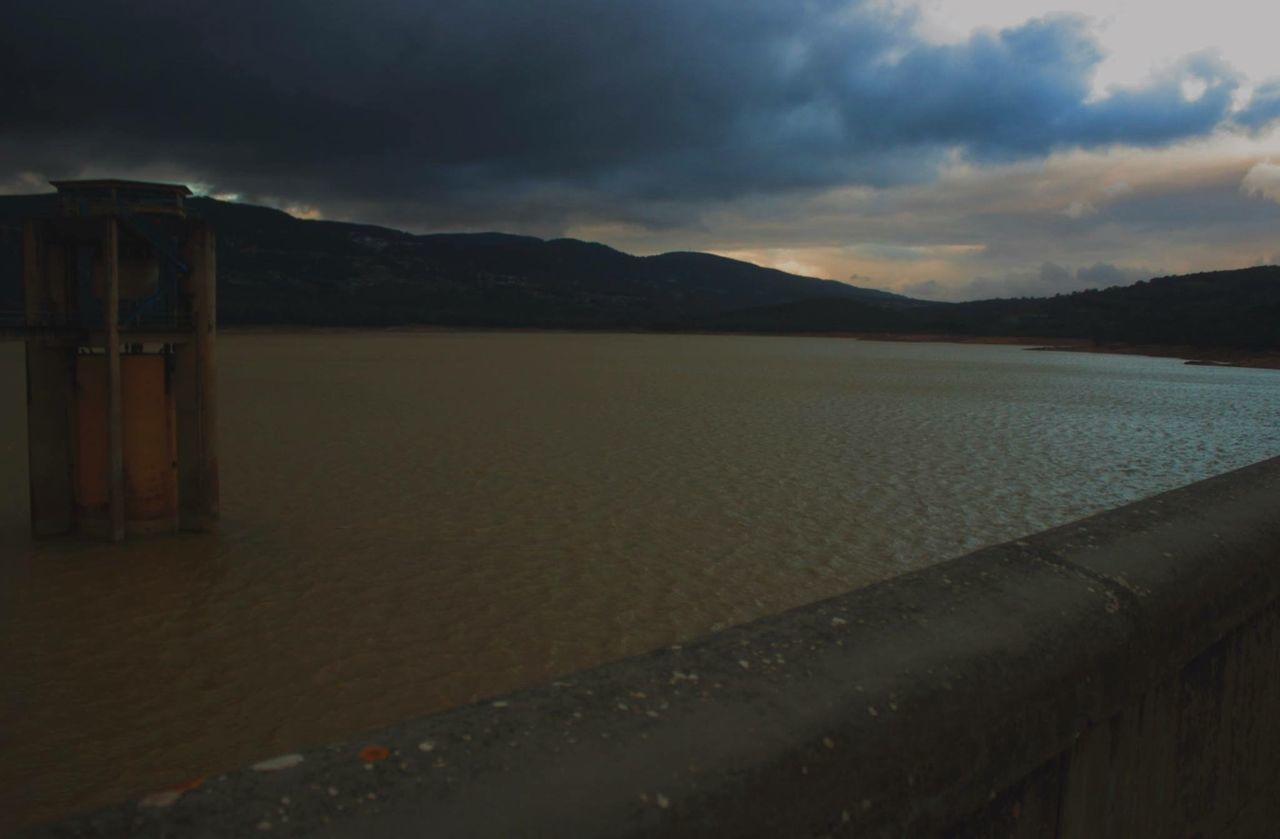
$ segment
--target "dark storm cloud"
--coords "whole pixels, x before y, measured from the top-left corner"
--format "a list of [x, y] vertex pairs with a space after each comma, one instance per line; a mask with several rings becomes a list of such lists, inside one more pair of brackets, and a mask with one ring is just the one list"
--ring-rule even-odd
[[[872, 5], [824, 0], [700, 0], [486, 2], [217, 2], [23, 2], [8, 11], [0, 37], [0, 74], [9, 81], [0, 127], [0, 182], [23, 172], [70, 175], [83, 168], [168, 169], [247, 196], [277, 196], [326, 209], [381, 204], [407, 224], [460, 224], [583, 214], [649, 224], [693, 210], [700, 202], [768, 192], [846, 184], [890, 185], [928, 180], [949, 152], [980, 161], [1012, 161], [1066, 148], [1115, 144], [1162, 145], [1209, 132], [1223, 121], [1236, 83], [1230, 73], [1207, 58], [1193, 58], [1150, 85], [1089, 101], [1089, 77], [1102, 56], [1080, 18], [1052, 18], [942, 46], [912, 36], [909, 19]], [[1194, 102], [1183, 97], [1180, 85], [1197, 78], [1205, 90]]]

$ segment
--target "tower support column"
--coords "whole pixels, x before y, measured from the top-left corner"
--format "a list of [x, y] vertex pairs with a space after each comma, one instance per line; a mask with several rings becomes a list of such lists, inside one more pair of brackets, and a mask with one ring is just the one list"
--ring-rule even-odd
[[112, 541], [122, 541], [125, 535], [125, 492], [122, 411], [122, 398], [119, 325], [118, 320], [120, 294], [119, 271], [119, 224], [114, 216], [106, 218], [107, 227], [104, 281], [104, 339], [106, 358], [106, 386], [109, 510], [110, 537]]
[[189, 264], [188, 289], [191, 296], [192, 340], [176, 348], [174, 383], [176, 389], [179, 482], [180, 526], [185, 530], [206, 531], [212, 529], [219, 515], [218, 459], [215, 339], [216, 332], [215, 241], [213, 230], [204, 221], [192, 220], [184, 256]]
[[[34, 535], [44, 537], [71, 533], [74, 525], [73, 444], [75, 431], [74, 347], [50, 338], [29, 338], [25, 343], [27, 386], [26, 394], [31, 525]], [[24, 286], [27, 323], [42, 326], [65, 316], [65, 300], [59, 300], [49, 291], [64, 286], [66, 265], [60, 245], [49, 240], [46, 223], [32, 221], [24, 226]]]

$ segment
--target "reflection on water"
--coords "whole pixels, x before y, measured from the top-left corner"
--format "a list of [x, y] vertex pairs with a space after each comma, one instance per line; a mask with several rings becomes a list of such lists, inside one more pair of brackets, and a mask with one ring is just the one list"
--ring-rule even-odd
[[1280, 374], [1187, 366], [1165, 359], [1024, 352], [1015, 348], [748, 337], [433, 333], [227, 335], [220, 340], [224, 525], [217, 536], [184, 535], [113, 546], [70, 541], [32, 542], [26, 534], [26, 478], [21, 347], [0, 344], [0, 633], [0, 824], [0, 828], [156, 788], [413, 715], [431, 712], [830, 595], [1280, 453]]

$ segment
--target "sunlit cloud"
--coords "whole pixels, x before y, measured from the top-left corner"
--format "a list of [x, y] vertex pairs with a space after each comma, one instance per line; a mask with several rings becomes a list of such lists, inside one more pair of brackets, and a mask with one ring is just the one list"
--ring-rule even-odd
[[1258, 163], [1250, 169], [1241, 182], [1241, 189], [1249, 195], [1256, 195], [1273, 201], [1280, 202], [1280, 164], [1274, 164], [1268, 161]]
[[288, 213], [296, 218], [308, 220], [319, 220], [324, 218], [323, 213], [318, 209], [314, 207], [294, 205], [287, 205], [283, 209]]
[[1280, 61], [1274, 30], [1257, 0], [1216, 0], [1212, 3], [1172, 3], [1161, 0], [891, 0], [892, 7], [916, 12], [916, 30], [924, 37], [941, 42], [953, 42], [968, 37], [975, 29], [1008, 27], [1037, 16], [1069, 10], [1087, 17], [1103, 57], [1093, 73], [1092, 86], [1100, 96], [1113, 86], [1138, 84], [1187, 54], [1208, 50], [1217, 52], [1242, 73], [1256, 82], [1280, 75]]

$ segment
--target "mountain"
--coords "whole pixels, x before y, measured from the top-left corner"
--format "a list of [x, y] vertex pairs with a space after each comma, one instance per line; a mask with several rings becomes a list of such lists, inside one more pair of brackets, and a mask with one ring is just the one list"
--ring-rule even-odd
[[656, 328], [662, 331], [736, 332], [781, 334], [794, 333], [897, 333], [917, 331], [917, 319], [911, 311], [932, 312], [947, 305], [917, 301], [901, 302], [888, 306], [879, 303], [833, 297], [816, 297], [808, 299], [718, 312], [654, 324]]
[[939, 330], [974, 335], [1023, 335], [1084, 338], [1106, 344], [1122, 343], [1224, 347], [1254, 350], [1280, 349], [1280, 265], [1155, 278], [1127, 286], [1079, 292], [1047, 298], [991, 300], [959, 304], [936, 315]]
[[[675, 321], [725, 310], [816, 297], [865, 300], [891, 305], [907, 298], [827, 280], [803, 277], [705, 253], [671, 253], [647, 257], [629, 255], [600, 244], [568, 239], [549, 240], [496, 233], [416, 235], [377, 226], [297, 219], [279, 210], [196, 197], [186, 202], [190, 213], [210, 220], [218, 235], [219, 314], [222, 324], [398, 325], [431, 324], [459, 326], [645, 329], [660, 321]], [[25, 217], [54, 212], [55, 200], [51, 195], [0, 197], [0, 224], [9, 226], [11, 244], [16, 243], [15, 226]], [[17, 264], [9, 246], [8, 269]]]
[[[372, 326], [426, 324], [470, 327], [512, 327], [792, 333], [905, 333], [986, 337], [1082, 338], [1110, 344], [1151, 344], [1265, 350], [1280, 350], [1280, 267], [1272, 266], [1159, 278], [1126, 286], [1041, 298], [998, 299], [955, 304], [926, 302], [827, 280], [799, 276], [709, 254], [681, 252], [639, 258], [597, 243], [493, 233], [417, 235], [377, 226], [297, 219], [279, 210], [196, 197], [187, 203], [192, 214], [206, 217], [218, 232], [219, 314], [222, 324], [287, 324]], [[0, 310], [20, 308], [20, 220], [55, 210], [53, 194], [0, 197]]]
[[664, 326], [669, 329], [706, 331], [896, 333], [986, 337], [1007, 336], [1088, 339], [1098, 344], [1160, 345], [1253, 350], [1280, 350], [1280, 266], [1261, 266], [1252, 268], [1163, 277], [1124, 286], [1041, 298], [996, 299], [953, 304], [912, 302], [889, 307], [854, 299], [815, 299], [752, 307], [691, 318]]

